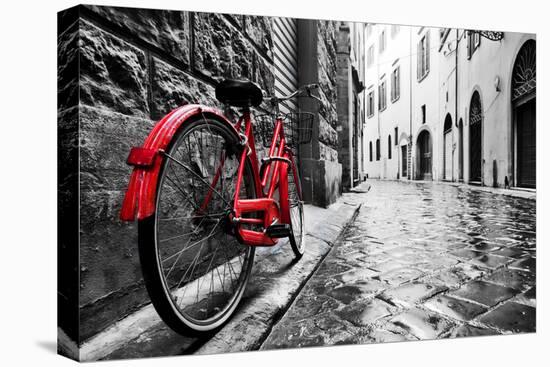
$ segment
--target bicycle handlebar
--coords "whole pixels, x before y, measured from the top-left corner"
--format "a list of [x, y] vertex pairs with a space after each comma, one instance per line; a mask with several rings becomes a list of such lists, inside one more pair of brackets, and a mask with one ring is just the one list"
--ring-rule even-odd
[[307, 84], [298, 88], [297, 90], [290, 94], [282, 97], [273, 96], [269, 98], [273, 104], [277, 104], [283, 101], [285, 101], [298, 96], [305, 96], [316, 100], [321, 103], [323, 102], [319, 97], [312, 94], [311, 91], [319, 88], [319, 84]]

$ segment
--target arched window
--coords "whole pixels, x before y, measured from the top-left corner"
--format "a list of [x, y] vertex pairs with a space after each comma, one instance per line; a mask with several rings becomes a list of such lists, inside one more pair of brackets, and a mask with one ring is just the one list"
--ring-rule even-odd
[[527, 40], [519, 52], [514, 65], [512, 80], [512, 101], [514, 102], [531, 93], [535, 92], [536, 86], [536, 44], [534, 40]]
[[380, 139], [377, 139], [376, 142], [376, 160], [379, 161], [380, 159]]
[[523, 45], [517, 55], [513, 70], [512, 79], [512, 105], [514, 113], [513, 126], [514, 136], [513, 143], [515, 176], [513, 176], [513, 183], [520, 187], [536, 188], [536, 40], [528, 40]]
[[447, 114], [447, 115], [444, 122], [444, 133], [446, 133], [452, 129], [452, 119], [450, 115], [451, 114]]
[[392, 144], [391, 135], [388, 135], [388, 159], [392, 159], [392, 148], [391, 150]]
[[447, 114], [444, 122], [443, 133], [443, 174], [445, 180], [452, 180], [453, 174], [453, 166], [452, 162], [453, 156], [453, 146], [452, 123], [452, 119], [450, 115], [451, 114]]

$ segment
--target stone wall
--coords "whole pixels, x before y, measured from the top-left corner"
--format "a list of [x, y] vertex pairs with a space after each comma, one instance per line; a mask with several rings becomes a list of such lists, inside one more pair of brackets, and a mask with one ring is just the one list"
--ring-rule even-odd
[[338, 155], [339, 161], [342, 165], [342, 187], [345, 192], [350, 189], [351, 176], [350, 165], [351, 152], [349, 148], [350, 146], [350, 130], [351, 126], [349, 112], [349, 91], [350, 85], [348, 76], [351, 72], [350, 51], [350, 31], [349, 26], [341, 25], [339, 31], [337, 54], [338, 67], [337, 70], [338, 92], [338, 101], [337, 108], [339, 119], [339, 128], [338, 126], [339, 140]]
[[338, 124], [337, 103], [338, 98], [337, 93], [337, 21], [332, 21], [318, 20], [318, 41], [317, 45], [318, 59], [318, 78], [321, 92], [320, 95], [324, 102], [321, 106], [320, 110], [319, 131], [319, 141], [320, 159], [334, 162], [338, 162], [338, 136], [336, 129]]
[[319, 112], [313, 127], [314, 136], [311, 146], [301, 158], [304, 199], [317, 205], [325, 207], [335, 202], [341, 192], [342, 165], [338, 161], [338, 134], [336, 130], [340, 116], [338, 115], [336, 107], [338, 99], [337, 90], [337, 21], [309, 20], [300, 20], [298, 24], [299, 36], [299, 79], [301, 84], [310, 83], [320, 83], [319, 95], [323, 102], [319, 107], [317, 103], [304, 98], [300, 103], [303, 110], [309, 111], [319, 108]]
[[[119, 221], [118, 216], [131, 169], [125, 163], [130, 147], [141, 145], [156, 120], [174, 108], [186, 102], [196, 102], [219, 106], [214, 97], [216, 78], [227, 77], [248, 78], [258, 83], [268, 93], [273, 93], [272, 39], [270, 18], [261, 17], [91, 6], [80, 6], [59, 14], [58, 48], [59, 52], [59, 164], [60, 224], [60, 278], [74, 282], [60, 280], [60, 312], [73, 311], [72, 322], [61, 326], [71, 338], [81, 342], [147, 302], [148, 298], [144, 288], [137, 252], [137, 230], [134, 224]], [[79, 315], [81, 320], [79, 331], [75, 326]], [[79, 314], [74, 310], [78, 299]]]
[[[172, 109], [187, 102], [221, 106], [215, 99], [214, 90], [217, 80], [226, 77], [248, 78], [258, 83], [267, 94], [274, 94], [272, 18], [252, 16], [92, 6], [85, 5], [59, 13], [58, 41], [59, 195], [59, 302], [60, 315], [70, 315], [69, 322], [60, 317], [60, 325], [70, 338], [80, 343], [150, 301], [143, 284], [137, 249], [137, 229], [135, 223], [123, 222], [117, 219], [131, 170], [124, 162], [131, 147], [141, 145], [156, 121]], [[312, 82], [320, 82], [323, 102], [319, 115], [317, 162], [326, 162], [311, 175], [317, 186], [322, 185], [322, 195], [311, 202], [325, 206], [334, 201], [340, 190], [339, 181], [338, 147], [336, 101], [336, 22], [312, 21], [316, 22], [317, 58], [308, 67], [315, 69], [318, 75]]]

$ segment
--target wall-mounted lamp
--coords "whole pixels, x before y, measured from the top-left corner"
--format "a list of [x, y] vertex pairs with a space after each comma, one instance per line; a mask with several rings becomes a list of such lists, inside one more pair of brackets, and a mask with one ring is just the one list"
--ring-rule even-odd
[[500, 92], [501, 91], [500, 84], [500, 77], [498, 76], [496, 76], [494, 82], [494, 84], [496, 92]]

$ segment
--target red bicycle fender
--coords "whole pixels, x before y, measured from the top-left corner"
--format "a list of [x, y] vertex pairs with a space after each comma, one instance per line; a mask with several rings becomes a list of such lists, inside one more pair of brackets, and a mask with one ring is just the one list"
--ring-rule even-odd
[[280, 206], [280, 218], [282, 223], [290, 224], [290, 217], [288, 197], [289, 193], [288, 182], [288, 171], [290, 168], [287, 163], [281, 163], [279, 170], [279, 184]]
[[[133, 221], [136, 219], [141, 220], [150, 216], [154, 213], [157, 187], [160, 170], [163, 159], [162, 155], [156, 154], [151, 165], [147, 167], [135, 166], [131, 175], [120, 213], [120, 219], [124, 221]], [[220, 110], [202, 105], [186, 105], [175, 109], [160, 120], [154, 127], [146, 139], [142, 147], [157, 152], [166, 149], [181, 125], [190, 119], [201, 115], [212, 118], [224, 123], [238, 134], [234, 126], [223, 114]]]

